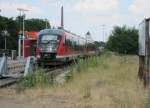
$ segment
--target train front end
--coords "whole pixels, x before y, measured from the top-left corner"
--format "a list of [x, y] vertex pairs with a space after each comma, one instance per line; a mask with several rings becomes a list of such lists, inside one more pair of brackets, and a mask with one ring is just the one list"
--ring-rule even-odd
[[61, 34], [63, 34], [59, 31], [51, 29], [44, 29], [46, 30], [42, 30], [39, 34], [38, 39], [38, 47], [40, 51], [40, 54], [38, 58], [38, 63], [41, 64], [46, 65], [50, 65], [56, 61], [57, 50], [58, 50], [59, 45], [61, 37]]

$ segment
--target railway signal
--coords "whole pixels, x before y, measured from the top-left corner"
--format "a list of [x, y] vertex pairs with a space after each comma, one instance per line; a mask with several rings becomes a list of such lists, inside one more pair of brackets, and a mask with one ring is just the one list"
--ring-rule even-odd
[[7, 30], [3, 30], [1, 34], [3, 37], [4, 35], [5, 41], [5, 51], [7, 48], [7, 37], [10, 35]]

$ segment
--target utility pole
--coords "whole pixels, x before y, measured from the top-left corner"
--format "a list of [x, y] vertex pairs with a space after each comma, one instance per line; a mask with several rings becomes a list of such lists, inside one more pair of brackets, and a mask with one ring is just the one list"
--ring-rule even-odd
[[20, 59], [21, 55], [21, 34], [19, 34], [18, 41], [18, 56]]
[[107, 26], [103, 24], [102, 26], [101, 24], [102, 30], [102, 40], [104, 43], [105, 39], [104, 41], [105, 33], [105, 26]]
[[[22, 35], [23, 45], [23, 53], [22, 51], [23, 54], [22, 54], [24, 58], [24, 42], [25, 36], [24, 37], [25, 25], [25, 21], [24, 23], [25, 17], [25, 12], [28, 11], [29, 11], [29, 10], [21, 8], [17, 8], [17, 9], [20, 13], [20, 18], [22, 13], [23, 19], [22, 32], [23, 37]], [[21, 27], [19, 28], [21, 29]], [[20, 31], [21, 31], [22, 30], [20, 30]], [[21, 47], [20, 46], [20, 48], [21, 48]], [[19, 53], [19, 55], [20, 55], [20, 54]]]
[[45, 25], [46, 23], [45, 28], [47, 29], [48, 28], [47, 19], [45, 19]]
[[2, 11], [0, 8], [0, 13]]
[[17, 9], [19, 12], [19, 18], [20, 16], [19, 21], [20, 25], [19, 23], [20, 27], [18, 41], [18, 56], [20, 59], [21, 55], [21, 48], [22, 44], [21, 46], [22, 35], [21, 37], [22, 31], [22, 27], [21, 20], [20, 21], [21, 17], [22, 12], [21, 9]]

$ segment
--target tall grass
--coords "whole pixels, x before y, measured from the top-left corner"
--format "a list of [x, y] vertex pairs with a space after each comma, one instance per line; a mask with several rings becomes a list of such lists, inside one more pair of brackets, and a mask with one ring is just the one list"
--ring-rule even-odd
[[89, 106], [91, 107], [89, 108], [150, 108], [148, 90], [143, 89], [142, 83], [138, 80], [137, 76], [138, 70], [138, 58], [135, 56], [120, 55], [109, 52], [107, 52], [98, 57], [92, 57], [85, 60], [80, 60], [79, 63], [72, 67], [71, 75], [70, 75], [72, 79], [71, 79], [67, 85], [66, 83], [64, 88], [65, 88], [73, 92], [78, 92], [80, 96], [80, 100], [78, 104], [78, 108], [83, 108]]
[[40, 88], [46, 87], [50, 87], [48, 86], [52, 85], [53, 82], [52, 79], [49, 78], [45, 72], [41, 69], [37, 71], [35, 71], [35, 72], [24, 77], [18, 79], [16, 89], [17, 93], [19, 93], [27, 89], [27, 88], [42, 87]]
[[87, 72], [91, 69], [94, 69], [100, 67], [104, 69], [108, 69], [110, 67], [109, 64], [108, 62], [107, 64], [107, 58], [108, 58], [113, 54], [110, 52], [109, 52], [102, 54], [102, 55], [101, 57], [97, 56], [91, 57], [84, 59], [80, 59], [79, 61], [74, 64], [70, 66], [68, 74], [66, 74], [65, 78], [67, 82], [72, 79], [75, 73], [86, 72]]
[[147, 101], [145, 101], [145, 105], [144, 108], [150, 108], [150, 93], [148, 97], [147, 96]]

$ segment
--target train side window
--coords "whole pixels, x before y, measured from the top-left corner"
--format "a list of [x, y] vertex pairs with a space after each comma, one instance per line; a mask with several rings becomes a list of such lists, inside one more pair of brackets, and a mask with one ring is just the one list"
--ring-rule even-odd
[[66, 43], [66, 36], [64, 36], [64, 41], [63, 41], [65, 45]]
[[68, 36], [66, 34], [65, 39], [65, 44], [67, 47], [68, 43]]
[[66, 45], [66, 34], [64, 37], [64, 41], [63, 45]]
[[69, 42], [68, 36], [66, 34], [65, 39], [65, 45], [68, 46]]

